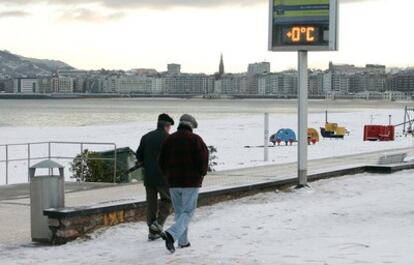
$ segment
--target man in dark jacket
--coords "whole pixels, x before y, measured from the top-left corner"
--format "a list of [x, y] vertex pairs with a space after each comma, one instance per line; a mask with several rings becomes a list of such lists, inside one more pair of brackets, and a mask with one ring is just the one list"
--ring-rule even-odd
[[180, 123], [177, 132], [168, 137], [162, 145], [159, 162], [162, 171], [167, 179], [170, 190], [171, 197], [175, 213], [175, 223], [160, 235], [165, 240], [167, 249], [172, 253], [175, 251], [174, 242], [177, 241], [180, 248], [190, 247], [190, 243], [188, 240], [188, 227], [197, 205], [199, 187], [201, 187], [204, 176], [207, 174], [209, 154], [206, 146], [201, 137], [193, 133], [193, 129], [198, 127], [197, 121], [191, 115], [185, 114], [180, 118]]
[[[174, 120], [166, 114], [160, 114], [158, 120], [157, 129], [148, 133], [142, 137], [136, 155], [138, 163], [142, 164], [144, 169], [144, 185], [146, 189], [147, 215], [147, 222], [149, 229], [148, 239], [152, 241], [160, 238], [160, 234], [163, 230], [163, 226], [167, 218], [171, 211], [171, 200], [167, 184], [163, 177], [158, 164], [158, 160], [162, 144], [169, 134], [172, 125], [174, 125]], [[160, 196], [160, 202], [158, 205], [158, 193]]]

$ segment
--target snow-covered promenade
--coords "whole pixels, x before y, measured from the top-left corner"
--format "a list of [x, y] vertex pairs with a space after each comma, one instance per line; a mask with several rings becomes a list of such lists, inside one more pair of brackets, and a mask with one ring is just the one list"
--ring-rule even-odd
[[389, 264], [410, 265], [414, 258], [412, 247], [414, 243], [414, 210], [412, 204], [414, 197], [414, 171], [407, 171], [389, 175], [374, 175], [364, 174], [314, 182], [311, 189], [278, 193], [266, 193], [209, 207], [200, 208], [197, 212], [191, 230], [191, 248], [179, 250], [173, 255], [168, 254], [162, 241], [146, 242], [147, 229], [145, 223], [126, 224], [96, 232], [90, 240], [80, 240], [57, 247], [37, 247], [31, 244], [11, 246], [0, 245], [0, 259], [2, 263], [10, 265], [49, 264], [126, 264], [280, 264], [285, 265], [324, 264], [337, 265], [350, 264]]

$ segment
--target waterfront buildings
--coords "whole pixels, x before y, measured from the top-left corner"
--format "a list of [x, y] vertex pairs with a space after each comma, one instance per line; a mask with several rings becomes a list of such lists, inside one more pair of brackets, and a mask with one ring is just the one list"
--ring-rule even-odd
[[[0, 81], [0, 90], [9, 93], [106, 93], [128, 95], [198, 95], [205, 96], [212, 95], [216, 96], [223, 95], [291, 97], [296, 97], [297, 91], [297, 71], [293, 70], [278, 72], [272, 72], [270, 62], [261, 62], [249, 64], [245, 73], [226, 73], [223, 56], [221, 54], [218, 70], [214, 75], [210, 75], [202, 73], [183, 73], [180, 64], [172, 63], [167, 65], [166, 71], [160, 72], [155, 69], [138, 68], [127, 71], [113, 71], [104, 69], [95, 71], [65, 70], [59, 71], [52, 76], [43, 76], [39, 77], [6, 79]], [[330, 63], [328, 70], [310, 70], [308, 87], [310, 96], [324, 97], [328, 95], [355, 95], [363, 97], [380, 93], [402, 97], [401, 93], [406, 94], [414, 92], [414, 70], [410, 69], [399, 71], [395, 69], [387, 72], [386, 66], [369, 64], [364, 67], [359, 67], [348, 64], [336, 64]]]

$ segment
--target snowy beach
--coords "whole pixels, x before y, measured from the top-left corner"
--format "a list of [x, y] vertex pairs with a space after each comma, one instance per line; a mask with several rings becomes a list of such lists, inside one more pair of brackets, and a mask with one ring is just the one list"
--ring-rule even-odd
[[[285, 101], [255, 100], [238, 102], [234, 101], [219, 101], [214, 107], [208, 100], [164, 100], [152, 101], [124, 99], [118, 100], [76, 101], [45, 101], [37, 102], [14, 101], [17, 105], [2, 101], [0, 107], [2, 114], [0, 132], [1, 144], [23, 143], [51, 141], [100, 142], [114, 143], [119, 147], [129, 147], [135, 151], [138, 145], [140, 137], [155, 126], [154, 120], [160, 112], [169, 112], [176, 119], [184, 112], [192, 113], [199, 119], [200, 127], [196, 132], [202, 136], [207, 144], [217, 147], [218, 164], [216, 170], [225, 170], [269, 164], [295, 162], [298, 149], [294, 146], [279, 146], [269, 149], [269, 162], [263, 162], [263, 148], [245, 148], [245, 146], [263, 146], [264, 112], [270, 112], [270, 134], [282, 128], [291, 128], [296, 131], [297, 125], [296, 105], [294, 101]], [[310, 104], [309, 127], [318, 129], [325, 124], [325, 110], [329, 110], [329, 121], [338, 123], [350, 130], [350, 135], [343, 140], [322, 139], [318, 144], [309, 146], [309, 158], [314, 159], [391, 149], [413, 147], [414, 141], [412, 137], [402, 137], [402, 127], [397, 127], [397, 137], [395, 142], [363, 142], [363, 125], [368, 124], [389, 124], [389, 115], [392, 115], [392, 124], [402, 123], [404, 114], [403, 109], [405, 103], [371, 103], [333, 102], [317, 101]], [[9, 166], [9, 183], [27, 182], [26, 168], [28, 162], [11, 162]], [[79, 146], [55, 145], [53, 155], [73, 157], [79, 153]], [[9, 148], [9, 158], [24, 158], [28, 156], [25, 147]], [[48, 146], [44, 145], [32, 149], [32, 156], [46, 156]], [[0, 185], [5, 183], [4, 164], [0, 163]], [[60, 160], [67, 167], [66, 177], [70, 177], [69, 166], [70, 160]], [[109, 150], [111, 146], [91, 147], [95, 150]], [[5, 155], [4, 148], [0, 149], [0, 161]], [[22, 123], [24, 115], [30, 115], [33, 117]], [[84, 111], [90, 105], [89, 114]], [[24, 112], [21, 108], [27, 108]], [[9, 119], [5, 118], [9, 114]]]

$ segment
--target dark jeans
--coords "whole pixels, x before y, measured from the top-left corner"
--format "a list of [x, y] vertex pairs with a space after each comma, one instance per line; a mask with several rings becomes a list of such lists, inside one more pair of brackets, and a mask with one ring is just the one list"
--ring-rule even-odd
[[[171, 212], [171, 200], [169, 191], [168, 187], [146, 187], [147, 214], [147, 223], [149, 227], [154, 221], [156, 221], [163, 226], [168, 216]], [[160, 200], [158, 203], [158, 193], [160, 196]]]

